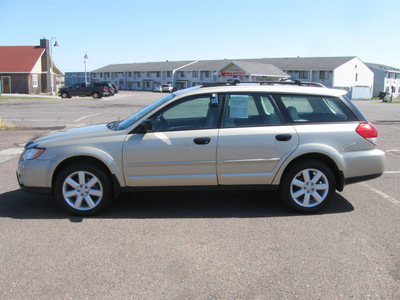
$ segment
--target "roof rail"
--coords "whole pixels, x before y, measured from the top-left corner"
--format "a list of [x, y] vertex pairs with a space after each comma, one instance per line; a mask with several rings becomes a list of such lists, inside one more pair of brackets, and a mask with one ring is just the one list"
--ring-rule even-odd
[[327, 87], [320, 83], [314, 82], [305, 82], [298, 80], [293, 80], [271, 81], [249, 81], [241, 82], [240, 80], [236, 79], [234, 80], [229, 80], [226, 82], [220, 82], [208, 83], [201, 86], [202, 88], [205, 87], [223, 86], [236, 85], [258, 84], [261, 85], [296, 85], [301, 86], [318, 87], [323, 87], [323, 88]]

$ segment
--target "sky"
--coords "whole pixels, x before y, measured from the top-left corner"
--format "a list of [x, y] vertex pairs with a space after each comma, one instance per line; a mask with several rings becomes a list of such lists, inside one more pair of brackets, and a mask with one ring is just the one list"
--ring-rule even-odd
[[400, 68], [400, 45], [399, 28], [400, 0], [287, 0], [283, 1], [257, 0], [167, 0], [112, 0], [0, 0], [0, 46], [39, 45], [41, 39], [45, 37], [53, 42], [57, 39], [58, 47], [53, 47], [53, 57], [59, 68], [65, 72], [75, 72], [84, 71], [84, 57], [87, 52], [87, 72], [111, 64], [141, 62], [224, 59], [290, 57], [358, 56], [362, 61], [382, 64]]

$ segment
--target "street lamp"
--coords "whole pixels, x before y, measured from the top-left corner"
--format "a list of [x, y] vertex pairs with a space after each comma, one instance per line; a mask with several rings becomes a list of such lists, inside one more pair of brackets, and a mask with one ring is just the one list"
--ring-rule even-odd
[[[55, 95], [54, 91], [53, 76], [53, 57], [52, 52], [53, 46], [56, 47], [58, 47], [57, 39], [54, 37], [53, 36], [50, 40], [50, 47], [51, 65], [51, 73], [50, 71], [51, 79], [51, 95], [53, 96]], [[55, 42], [54, 44], [54, 46], [52, 42], [53, 38]]]
[[87, 85], [87, 75], [86, 66], [86, 62], [88, 58], [86, 51], [85, 53], [84, 59], [85, 69], [85, 85]]

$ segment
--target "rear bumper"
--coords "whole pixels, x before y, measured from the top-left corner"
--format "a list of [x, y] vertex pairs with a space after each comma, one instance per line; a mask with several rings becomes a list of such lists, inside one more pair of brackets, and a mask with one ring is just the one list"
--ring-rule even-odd
[[377, 148], [373, 150], [362, 151], [348, 152], [343, 155], [345, 162], [344, 179], [345, 184], [349, 184], [359, 182], [376, 178], [382, 175], [384, 171], [385, 167], [385, 153]]

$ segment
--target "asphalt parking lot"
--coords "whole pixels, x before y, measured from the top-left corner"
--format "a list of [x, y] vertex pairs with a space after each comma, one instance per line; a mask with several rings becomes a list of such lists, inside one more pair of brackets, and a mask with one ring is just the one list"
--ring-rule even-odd
[[334, 202], [322, 213], [314, 215], [303, 215], [292, 212], [281, 204], [276, 193], [259, 191], [134, 193], [121, 196], [103, 213], [95, 217], [83, 218], [70, 215], [59, 208], [51, 196], [25, 193], [19, 189], [15, 176], [18, 154], [25, 143], [35, 137], [64, 128], [100, 123], [125, 118], [142, 107], [163, 96], [157, 93], [123, 92], [115, 96], [98, 100], [87, 98], [32, 100], [0, 100], [0, 115], [4, 129], [0, 133], [0, 299], [110, 299], [234, 299], [400, 299], [400, 110], [400, 104], [392, 104], [375, 101], [355, 101], [355, 103], [379, 131], [379, 148], [386, 152], [387, 163], [385, 173], [378, 179], [347, 186], [343, 192], [336, 194]]

